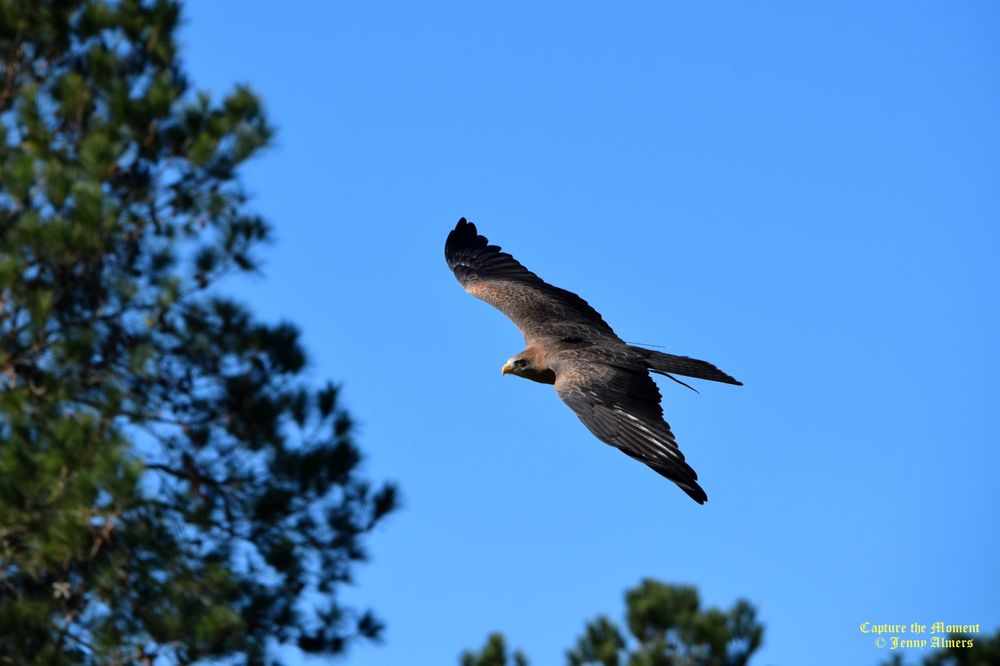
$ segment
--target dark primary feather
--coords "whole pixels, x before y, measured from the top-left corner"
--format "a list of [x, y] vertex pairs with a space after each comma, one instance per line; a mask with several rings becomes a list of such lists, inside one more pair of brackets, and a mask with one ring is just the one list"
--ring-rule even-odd
[[543, 335], [554, 335], [575, 325], [596, 335], [617, 337], [598, 312], [578, 295], [545, 282], [498, 246], [489, 244], [486, 238], [478, 234], [475, 225], [462, 218], [448, 236], [445, 246], [445, 259], [458, 280], [469, 293], [491, 304], [510, 318], [528, 339]]
[[489, 244], [488, 239], [478, 234], [474, 223], [468, 222], [465, 218], [461, 218], [454, 229], [447, 237], [445, 247], [445, 258], [461, 284], [473, 279], [507, 279], [530, 284], [540, 282], [540, 278], [515, 260], [507, 253], [502, 252], [499, 246]]
[[597, 367], [577, 361], [562, 365], [558, 374], [555, 388], [560, 397], [598, 439], [617, 448], [631, 457], [644, 463], [676, 484], [698, 503], [703, 504], [707, 499], [707, 495], [697, 482], [697, 474], [686, 462], [667, 423], [663, 419], [659, 389], [644, 369], [630, 369], [604, 365]]

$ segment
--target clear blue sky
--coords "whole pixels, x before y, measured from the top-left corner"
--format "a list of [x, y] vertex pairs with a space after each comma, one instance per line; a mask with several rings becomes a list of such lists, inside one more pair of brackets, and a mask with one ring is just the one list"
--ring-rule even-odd
[[[274, 147], [244, 171], [255, 209], [274, 223], [277, 242], [265, 252], [265, 276], [232, 286], [263, 316], [301, 325], [316, 381], [335, 378], [358, 421], [368, 477], [400, 482], [405, 507], [369, 540], [372, 557], [344, 598], [373, 608], [389, 623], [383, 646], [356, 645], [346, 661], [361, 666], [456, 664], [458, 653], [500, 629], [539, 666], [559, 663], [588, 620], [602, 612], [621, 619], [624, 590], [645, 577], [698, 585], [707, 604], [728, 606], [741, 595], [757, 605], [768, 632], [756, 664], [875, 664], [888, 656], [858, 631], [860, 622], [1000, 624], [998, 345], [1000, 338], [1000, 5], [995, 2], [439, 3], [363, 2], [249, 3], [233, 1], [191, 3], [183, 36], [186, 66], [196, 86], [219, 94], [247, 81], [262, 95], [279, 133]], [[585, 296], [624, 338], [711, 360], [746, 383], [740, 388], [699, 382], [700, 396], [666, 382], [664, 410], [711, 500], [701, 507], [652, 471], [595, 440], [547, 387], [499, 374], [500, 365], [524, 343], [506, 318], [463, 292], [442, 260], [443, 238], [462, 215], [545, 279]]]

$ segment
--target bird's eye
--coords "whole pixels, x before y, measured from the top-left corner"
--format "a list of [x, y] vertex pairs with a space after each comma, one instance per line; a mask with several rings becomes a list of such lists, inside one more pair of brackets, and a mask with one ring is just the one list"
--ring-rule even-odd
[[520, 367], [524, 367], [528, 364], [527, 363], [526, 359], [517, 359], [514, 364], [515, 366]]

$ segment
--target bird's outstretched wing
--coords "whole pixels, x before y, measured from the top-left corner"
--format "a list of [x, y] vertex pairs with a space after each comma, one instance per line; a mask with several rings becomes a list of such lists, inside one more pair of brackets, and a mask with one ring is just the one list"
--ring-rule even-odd
[[494, 306], [512, 320], [529, 342], [547, 335], [567, 335], [579, 333], [599, 337], [618, 338], [597, 311], [578, 295], [545, 282], [496, 245], [490, 245], [486, 238], [478, 234], [475, 225], [462, 218], [448, 236], [445, 246], [445, 259], [460, 283], [467, 292]]
[[555, 385], [556, 392], [596, 437], [647, 465], [676, 484], [700, 505], [706, 502], [707, 495], [697, 482], [697, 474], [686, 462], [667, 423], [663, 419], [659, 390], [644, 368], [633, 369], [580, 359], [561, 363]]

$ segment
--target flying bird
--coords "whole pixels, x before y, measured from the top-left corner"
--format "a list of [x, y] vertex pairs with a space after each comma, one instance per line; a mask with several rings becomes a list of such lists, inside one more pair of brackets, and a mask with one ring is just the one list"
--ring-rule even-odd
[[706, 502], [708, 496], [698, 483], [695, 471], [687, 464], [662, 413], [660, 393], [649, 372], [663, 375], [687, 386], [671, 374], [737, 385], [743, 384], [706, 361], [647, 349], [625, 343], [589, 304], [575, 293], [550, 285], [477, 232], [476, 226], [462, 218], [448, 235], [445, 246], [445, 259], [463, 288], [472, 295], [492, 305], [512, 320], [525, 337], [526, 349], [507, 360], [501, 372], [554, 386], [558, 395], [598, 439], [613, 446], [672, 481], [700, 505]]

